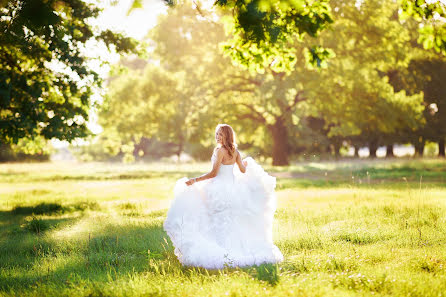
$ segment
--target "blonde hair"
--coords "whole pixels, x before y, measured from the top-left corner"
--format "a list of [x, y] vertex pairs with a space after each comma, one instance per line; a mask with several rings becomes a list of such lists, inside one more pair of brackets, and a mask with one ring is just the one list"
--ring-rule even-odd
[[224, 136], [222, 147], [223, 147], [227, 150], [230, 157], [232, 158], [233, 154], [234, 154], [237, 147], [236, 143], [235, 142], [235, 134], [231, 126], [227, 124], [218, 124], [215, 130], [215, 134], [216, 133], [221, 129], [221, 131]]

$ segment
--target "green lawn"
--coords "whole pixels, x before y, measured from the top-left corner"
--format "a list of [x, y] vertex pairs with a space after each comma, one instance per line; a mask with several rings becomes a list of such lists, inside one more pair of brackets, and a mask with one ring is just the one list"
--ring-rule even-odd
[[161, 226], [170, 202], [175, 180], [184, 176], [196, 176], [210, 169], [209, 164], [136, 164], [132, 165], [89, 163], [0, 164], [0, 295], [35, 296], [355, 296], [446, 296], [446, 160], [428, 160], [358, 161], [303, 163], [287, 167], [264, 167], [278, 178], [278, 206], [274, 229], [274, 241], [286, 256], [282, 264], [238, 269], [210, 270], [182, 267], [173, 254], [173, 248]]

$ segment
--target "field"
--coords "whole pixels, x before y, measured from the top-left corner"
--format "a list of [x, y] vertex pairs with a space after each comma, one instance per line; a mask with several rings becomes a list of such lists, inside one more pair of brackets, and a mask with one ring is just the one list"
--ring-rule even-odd
[[284, 254], [285, 261], [277, 265], [218, 270], [208, 270], [181, 266], [173, 254], [173, 248], [162, 226], [170, 201], [175, 180], [184, 176], [196, 176], [209, 170], [209, 164], [135, 164], [131, 165], [92, 163], [0, 164], [0, 296], [365, 296], [446, 296], [446, 162], [442, 160], [407, 160], [304, 163], [278, 168], [266, 166], [267, 171], [277, 176], [278, 209], [275, 216], [274, 241]]

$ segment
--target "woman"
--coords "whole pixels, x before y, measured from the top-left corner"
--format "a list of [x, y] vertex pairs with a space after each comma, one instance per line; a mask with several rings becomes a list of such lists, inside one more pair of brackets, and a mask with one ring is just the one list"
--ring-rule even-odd
[[[211, 172], [195, 178], [190, 179], [184, 178], [177, 181], [174, 191], [175, 198], [168, 212], [164, 227], [175, 248], [175, 254], [183, 265], [197, 266], [212, 269], [217, 269], [227, 267], [258, 265], [264, 263], [275, 263], [283, 260], [283, 256], [278, 248], [272, 243], [272, 226], [276, 203], [274, 190], [276, 183], [275, 178], [269, 175], [251, 158], [246, 158], [243, 162], [236, 147], [234, 133], [231, 127], [225, 124], [218, 124], [215, 135], [217, 146], [211, 159], [213, 164]], [[236, 162], [239, 168], [233, 168]]]

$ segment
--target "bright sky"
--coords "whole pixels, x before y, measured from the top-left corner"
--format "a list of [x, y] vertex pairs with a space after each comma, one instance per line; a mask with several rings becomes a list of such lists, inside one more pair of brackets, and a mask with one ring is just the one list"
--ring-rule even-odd
[[133, 9], [129, 16], [127, 13], [132, 4], [133, 0], [119, 0], [116, 5], [106, 5], [104, 10], [100, 17], [96, 19], [94, 24], [99, 26], [102, 28], [108, 28], [116, 31], [125, 33], [129, 36], [139, 39], [145, 36], [145, 35], [149, 29], [156, 25], [157, 17], [160, 14], [166, 12], [167, 8], [163, 0], [143, 0], [143, 8]]
[[[159, 15], [167, 12], [167, 6], [165, 5], [163, 0], [143, 0], [143, 8], [133, 9], [129, 15], [127, 14], [134, 0], [117, 0], [115, 5], [105, 4], [104, 9], [100, 16], [96, 19], [92, 20], [91, 24], [100, 28], [101, 29], [109, 29], [140, 40], [145, 37], [149, 30], [155, 26]], [[105, 47], [98, 47], [93, 40], [91, 43], [87, 45], [88, 56], [94, 57], [98, 56], [110, 62], [116, 63], [119, 59], [119, 55], [112, 55], [107, 51]], [[93, 62], [90, 65], [103, 76], [108, 73], [108, 68]]]

